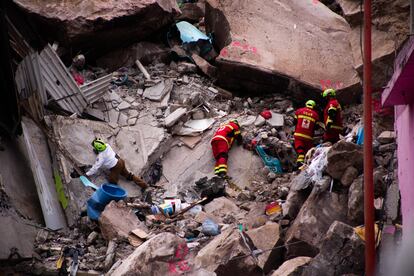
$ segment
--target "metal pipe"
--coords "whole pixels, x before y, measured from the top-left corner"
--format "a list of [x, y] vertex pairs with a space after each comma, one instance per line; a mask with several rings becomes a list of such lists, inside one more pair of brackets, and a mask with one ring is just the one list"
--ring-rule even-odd
[[371, 0], [364, 0], [364, 64], [363, 71], [364, 107], [364, 211], [365, 233], [365, 276], [374, 276], [375, 270], [375, 241], [374, 218], [374, 197], [373, 174], [373, 162], [372, 139], [372, 94], [371, 79], [372, 75], [371, 52]]

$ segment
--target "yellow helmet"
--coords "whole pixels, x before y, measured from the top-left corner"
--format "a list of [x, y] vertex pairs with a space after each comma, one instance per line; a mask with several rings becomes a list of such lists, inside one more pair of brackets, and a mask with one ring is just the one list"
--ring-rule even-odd
[[94, 149], [98, 152], [101, 152], [105, 150], [107, 146], [106, 147], [106, 143], [103, 140], [99, 138], [95, 138], [92, 142], [92, 145]]
[[336, 95], [336, 91], [334, 89], [330, 88], [325, 90], [324, 90], [322, 94], [323, 97], [331, 96], [335, 97]]
[[305, 105], [307, 105], [305, 106], [312, 109], [316, 107], [316, 102], [312, 100], [308, 100]]

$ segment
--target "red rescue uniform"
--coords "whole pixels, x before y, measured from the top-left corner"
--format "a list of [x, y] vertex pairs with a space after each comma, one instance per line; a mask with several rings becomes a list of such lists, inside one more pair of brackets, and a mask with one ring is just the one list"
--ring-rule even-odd
[[339, 140], [339, 136], [342, 132], [343, 128], [342, 115], [341, 105], [339, 103], [336, 98], [330, 98], [324, 110], [324, 122], [326, 129], [323, 138], [325, 142], [335, 143]]
[[294, 148], [298, 155], [297, 162], [304, 162], [305, 155], [309, 149], [313, 148], [313, 139], [315, 127], [316, 124], [319, 120], [319, 116], [317, 112], [310, 108], [305, 107], [298, 109], [295, 113], [295, 117], [297, 121], [294, 136]]
[[228, 153], [232, 146], [235, 139], [241, 142], [241, 135], [239, 126], [233, 122], [229, 122], [218, 129], [212, 139], [211, 143], [212, 147], [213, 155], [216, 161], [215, 168], [215, 174], [223, 173], [227, 175], [227, 167]]

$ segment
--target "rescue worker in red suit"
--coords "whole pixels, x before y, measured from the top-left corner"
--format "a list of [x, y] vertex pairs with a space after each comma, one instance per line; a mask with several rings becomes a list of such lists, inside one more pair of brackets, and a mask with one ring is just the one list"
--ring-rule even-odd
[[223, 125], [217, 130], [212, 139], [211, 143], [212, 147], [213, 155], [216, 161], [215, 168], [215, 174], [221, 177], [225, 177], [227, 175], [228, 167], [227, 168], [228, 153], [231, 148], [233, 144], [234, 140], [237, 140], [238, 145], [242, 145], [242, 138], [240, 130], [240, 126], [237, 120], [230, 120], [227, 124]]
[[310, 149], [314, 146], [313, 141], [314, 132], [316, 124], [320, 125], [318, 113], [314, 110], [316, 106], [316, 102], [312, 100], [308, 100], [305, 107], [298, 109], [295, 113], [295, 120], [296, 124], [294, 136], [294, 147], [297, 154], [298, 155], [296, 163], [298, 168], [303, 165], [306, 153]]
[[341, 105], [339, 103], [336, 98], [336, 91], [330, 88], [323, 91], [322, 96], [327, 99], [327, 104], [324, 110], [324, 122], [326, 130], [323, 137], [324, 142], [328, 142], [335, 143], [340, 140], [339, 136], [342, 132], [343, 128], [342, 115]]

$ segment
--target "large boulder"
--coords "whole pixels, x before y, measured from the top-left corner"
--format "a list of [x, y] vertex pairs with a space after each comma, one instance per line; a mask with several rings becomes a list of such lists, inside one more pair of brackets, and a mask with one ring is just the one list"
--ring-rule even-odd
[[250, 256], [251, 253], [244, 243], [237, 229], [233, 229], [229, 227], [223, 231], [220, 235], [216, 236], [213, 240], [200, 250], [195, 258], [195, 269], [205, 269], [209, 271], [214, 272], [219, 276], [232, 275], [263, 275], [257, 266], [254, 259]]
[[322, 81], [329, 81], [341, 87], [340, 92], [345, 95], [344, 100], [353, 101], [351, 93], [360, 87], [359, 78], [353, 67], [354, 63], [348, 35], [351, 29], [345, 19], [333, 12], [321, 3], [315, 4], [311, 1], [292, 1], [288, 0], [270, 1], [251, 0], [253, 1], [208, 0], [206, 4], [206, 26], [207, 32], [214, 32], [216, 47], [220, 49], [220, 54], [216, 60], [220, 72], [218, 81], [221, 85], [236, 90], [247, 90], [251, 92], [271, 92], [289, 89], [291, 92], [296, 87], [302, 88], [302, 93], [294, 96], [309, 96], [309, 92], [320, 90]]
[[321, 247], [320, 252], [309, 264], [304, 270], [302, 274], [304, 276], [335, 275], [362, 275], [364, 270], [364, 243], [356, 233], [352, 227], [336, 220], [326, 233], [326, 236]]
[[191, 270], [191, 264], [187, 259], [189, 250], [185, 241], [173, 234], [165, 232], [155, 236], [138, 247], [130, 256], [123, 260], [121, 265], [113, 271], [112, 275], [147, 275], [160, 276], [177, 274], [181, 274]]
[[102, 1], [69, 1], [55, 0], [45, 1], [23, 0], [14, 0], [15, 3], [25, 11], [34, 17], [43, 29], [44, 32], [51, 34], [55, 33], [58, 37], [55, 38], [64, 45], [74, 47], [74, 49], [87, 48], [101, 49], [108, 50], [118, 45], [125, 45], [126, 42], [142, 40], [145, 37], [164, 26], [172, 22], [174, 17], [180, 13], [179, 9], [175, 0], [145, 0], [134, 1], [124, 0], [118, 1], [114, 0]]
[[281, 248], [272, 250], [268, 249], [282, 245], [280, 237], [280, 229], [279, 224], [275, 223], [268, 223], [260, 227], [246, 232], [247, 236], [250, 238], [254, 245], [258, 249], [263, 250], [263, 253], [258, 256], [258, 264], [261, 269], [266, 273], [270, 272], [274, 268], [278, 266], [282, 263], [282, 258], [283, 252]]
[[352, 166], [361, 172], [363, 167], [363, 152], [361, 147], [353, 143], [341, 140], [339, 142], [332, 146], [327, 155], [328, 162], [326, 172], [336, 180], [340, 180], [348, 167]]
[[[334, 221], [340, 221], [347, 222], [347, 211], [348, 195], [332, 192], [319, 190], [319, 188], [315, 186], [315, 187], [302, 207], [296, 218], [287, 232], [286, 236], [287, 254], [288, 258], [299, 256], [306, 256], [313, 257], [317, 254], [327, 230]], [[324, 186], [329, 186], [330, 178], [325, 178], [324, 181], [325, 182]]]
[[301, 275], [303, 270], [306, 266], [312, 259], [313, 258], [307, 257], [296, 257], [285, 262], [271, 275], [274, 276], [299, 276]]
[[364, 223], [364, 197], [363, 188], [364, 190], [363, 181], [363, 176], [361, 176], [354, 180], [349, 189], [348, 200], [348, 211], [347, 216], [350, 222], [354, 225], [360, 225]]
[[[372, 7], [372, 44], [377, 46], [372, 48], [373, 76], [373, 88], [380, 89], [386, 85], [393, 73], [393, 63], [396, 49], [399, 49], [409, 33], [409, 1], [398, 1], [372, 0], [373, 9]], [[362, 75], [363, 65], [361, 54], [361, 27], [363, 30], [363, 7], [361, 8], [359, 0], [336, 0], [343, 12], [345, 19], [350, 23], [352, 30], [349, 37], [351, 44], [355, 67], [359, 74]]]

